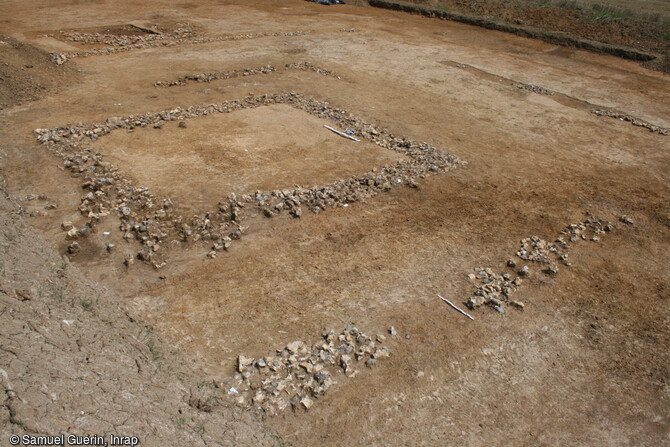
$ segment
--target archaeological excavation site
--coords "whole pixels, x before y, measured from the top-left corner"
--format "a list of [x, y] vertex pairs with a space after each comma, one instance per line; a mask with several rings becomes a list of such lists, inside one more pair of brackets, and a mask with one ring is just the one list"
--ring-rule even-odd
[[281, 446], [670, 446], [670, 3], [662, 0], [476, 0], [145, 0], [0, 0], [0, 445]]

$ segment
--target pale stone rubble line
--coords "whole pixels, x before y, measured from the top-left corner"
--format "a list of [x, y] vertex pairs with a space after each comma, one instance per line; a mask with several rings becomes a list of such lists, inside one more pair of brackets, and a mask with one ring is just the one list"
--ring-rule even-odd
[[533, 84], [517, 83], [513, 83], [513, 86], [518, 87], [516, 88], [527, 90], [536, 93], [536, 94], [552, 96], [554, 95], [554, 92], [545, 88]]
[[61, 31], [61, 35], [67, 40], [74, 42], [88, 44], [103, 44], [111, 46], [125, 46], [143, 42], [169, 39], [192, 38], [198, 36], [195, 25], [187, 24], [181, 24], [180, 27], [165, 33], [155, 31], [148, 35], [145, 30], [140, 34], [124, 35], [120, 35], [105, 33], [66, 32]]
[[591, 108], [590, 112], [598, 116], [605, 116], [618, 119], [629, 122], [635, 126], [646, 128], [651, 132], [666, 136], [670, 135], [670, 130], [661, 126], [655, 125], [622, 112], [613, 110], [606, 109], [601, 106], [595, 105], [585, 100], [573, 97], [561, 92], [556, 92], [537, 85], [518, 82], [508, 78], [495, 74], [486, 71], [468, 64], [459, 63], [452, 61], [457, 68], [466, 69], [470, 69], [484, 73], [488, 75], [495, 76], [500, 79], [510, 82], [512, 86], [538, 94], [552, 96], [557, 95], [571, 99]]
[[[182, 76], [175, 80], [169, 80], [156, 82], [153, 86], [160, 87], [164, 87], [181, 86], [185, 85], [189, 82], [203, 82], [207, 83], [216, 80], [227, 79], [272, 73], [280, 70], [272, 65], [265, 65], [258, 68], [246, 68], [233, 70], [225, 72], [201, 73]], [[312, 71], [319, 74], [336, 77], [337, 79], [341, 79], [339, 75], [334, 74], [331, 70], [325, 69], [306, 61], [295, 63], [288, 63], [284, 65], [284, 70], [289, 70]]]
[[595, 109], [590, 112], [598, 116], [604, 116], [613, 118], [629, 122], [633, 125], [638, 127], [642, 127], [647, 129], [651, 132], [660, 133], [658, 134], [666, 136], [670, 135], [670, 130], [667, 129], [660, 126], [654, 125], [643, 120], [633, 117], [622, 112], [610, 110], [602, 109]]
[[[521, 245], [516, 255], [521, 261], [513, 259], [507, 261], [508, 272], [497, 273], [489, 268], [474, 267], [474, 272], [468, 275], [471, 280], [481, 283], [465, 303], [467, 307], [474, 310], [484, 305], [488, 306], [500, 313], [506, 313], [505, 306], [509, 305], [521, 310], [525, 307], [523, 302], [512, 300], [512, 295], [519, 290], [525, 279], [533, 274], [529, 266], [540, 266], [541, 272], [547, 275], [558, 275], [558, 264], [570, 267], [569, 251], [574, 244], [584, 241], [599, 242], [603, 234], [613, 231], [614, 227], [611, 223], [605, 220], [588, 216], [584, 221], [571, 224], [564, 228], [552, 243], [535, 236], [531, 236], [521, 240]], [[633, 225], [633, 220], [626, 216], [622, 216], [618, 219], [626, 225]]]
[[[280, 93], [272, 95], [249, 96], [244, 99], [212, 104], [123, 117], [112, 117], [101, 123], [87, 124], [80, 123], [49, 129], [35, 129], [36, 138], [64, 160], [64, 166], [76, 176], [81, 176], [85, 192], [78, 210], [88, 220], [83, 227], [76, 227], [68, 222], [63, 227], [69, 239], [84, 237], [106, 216], [115, 213], [121, 220], [120, 228], [126, 239], [137, 239], [144, 246], [137, 256], [126, 259], [126, 265], [132, 264], [135, 258], [151, 263], [155, 268], [162, 268], [166, 261], [158, 254], [166, 242], [188, 243], [203, 240], [212, 242], [208, 257], [215, 257], [218, 252], [229, 248], [233, 240], [240, 238], [247, 227], [243, 224], [246, 218], [259, 212], [268, 218], [284, 212], [299, 218], [305, 209], [318, 213], [328, 208], [342, 206], [361, 201], [401, 185], [418, 188], [417, 179], [465, 164], [457, 156], [440, 151], [429, 144], [395, 136], [389, 131], [368, 123], [342, 110], [298, 93]], [[134, 185], [120, 170], [105, 160], [103, 154], [96, 152], [87, 144], [115, 130], [150, 126], [159, 129], [169, 121], [181, 121], [218, 113], [225, 113], [272, 104], [286, 104], [321, 118], [326, 118], [360, 138], [407, 156], [405, 160], [325, 185], [306, 188], [298, 185], [281, 190], [263, 191], [242, 195], [230, 194], [219, 202], [215, 210], [189, 218], [177, 214], [170, 198], [156, 198], [146, 187]], [[79, 251], [79, 245], [75, 240], [68, 249], [73, 256]]]
[[270, 32], [250, 33], [238, 35], [229, 35], [210, 37], [178, 38], [176, 39], [156, 39], [128, 45], [118, 46], [114, 46], [106, 48], [97, 48], [85, 51], [76, 51], [60, 53], [50, 53], [51, 60], [59, 65], [66, 62], [68, 59], [101, 55], [107, 55], [141, 49], [194, 44], [230, 41], [246, 40], [267, 37], [290, 37], [303, 36], [312, 33], [312, 31], [292, 31], [290, 32]]

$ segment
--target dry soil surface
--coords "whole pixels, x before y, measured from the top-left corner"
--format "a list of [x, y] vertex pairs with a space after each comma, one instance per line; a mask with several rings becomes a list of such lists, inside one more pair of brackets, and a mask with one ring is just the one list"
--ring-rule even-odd
[[[159, 392], [142, 390], [147, 368], [129, 359], [127, 368], [92, 360], [98, 375], [116, 374], [124, 386], [91, 390], [63, 386], [71, 395], [52, 398], [51, 385], [79, 375], [65, 366], [46, 373], [25, 366], [40, 362], [40, 352], [14, 348], [24, 337], [11, 309], [25, 309], [45, 327], [70, 318], [48, 310], [60, 295], [34, 290], [29, 301], [3, 294], [2, 350], [6, 395], [31, 408], [18, 423], [8, 402], [2, 432], [114, 431], [148, 437], [155, 422], [123, 426], [154, 402], [164, 402], [152, 413], [170, 427], [153, 434], [156, 445], [186, 445], [178, 438], [165, 442], [166, 433], [191, 433], [195, 438], [251, 444], [277, 442], [275, 431], [286, 445], [600, 445], [661, 446], [670, 443], [670, 137], [590, 112], [608, 107], [665, 129], [670, 128], [670, 77], [631, 62], [459, 24], [364, 7], [324, 6], [302, 1], [40, 1], [5, 1], [0, 32], [47, 52], [64, 53], [110, 47], [61, 39], [57, 30], [117, 29], [130, 23], [153, 29], [195, 24], [198, 36], [224, 38], [142, 47], [66, 60], [71, 79], [38, 101], [6, 108], [0, 116], [3, 175], [10, 198], [22, 215], [8, 214], [2, 275], [8, 281], [30, 280], [31, 272], [52, 269], [55, 281], [68, 245], [61, 223], [69, 220], [80, 228], [89, 219], [78, 211], [83, 185], [33, 133], [34, 129], [241, 99], [249, 95], [297, 92], [342, 109], [393, 133], [458, 155], [467, 164], [414, 179], [419, 187], [398, 186], [362, 201], [295, 218], [284, 213], [270, 219], [250, 211], [242, 238], [212, 259], [206, 257], [213, 241], [169, 242], [160, 248], [167, 265], [158, 271], [139, 260], [126, 267], [122, 261], [142, 248], [135, 238], [124, 239], [115, 213], [101, 219], [94, 233], [77, 240], [82, 250], [64, 265], [90, 287], [82, 301], [75, 291], [65, 301], [82, 323], [114, 314], [104, 347], [123, 349], [113, 334], [136, 334], [148, 359], [153, 355], [143, 331], [167, 345], [160, 361], [180, 374], [161, 373], [157, 380], [175, 380]], [[118, 129], [90, 144], [132, 180], [187, 214], [213, 208], [229, 194], [317, 185], [367, 172], [403, 157], [370, 143], [349, 141], [322, 127], [329, 122], [282, 104], [190, 119], [184, 128], [171, 121], [159, 128]], [[316, 343], [324, 326], [339, 330], [352, 322], [367, 334], [385, 334], [393, 355], [369, 368], [357, 364], [355, 378], [339, 374], [335, 385], [308, 410], [299, 406], [272, 417], [235, 408], [225, 386], [235, 372], [237, 356], [263, 357], [295, 340]], [[585, 220], [588, 214], [610, 222], [613, 230], [573, 245], [569, 265], [550, 275], [515, 256], [523, 238], [535, 235], [552, 243], [567, 225]], [[481, 283], [468, 279], [476, 266], [517, 276], [508, 258], [531, 269], [511, 299], [525, 303], [524, 311], [504, 304], [500, 314], [488, 305], [471, 311], [472, 322], [438, 300], [437, 292], [460, 307]], [[332, 71], [337, 77], [310, 70], [288, 70], [166, 87], [153, 84], [187, 75], [305, 62]], [[96, 425], [71, 416], [82, 411], [99, 412], [111, 393], [143, 396], [132, 404], [117, 400], [118, 412]], [[19, 252], [11, 228], [27, 220], [29, 238], [50, 254]], [[64, 341], [58, 349], [84, 356], [75, 327], [59, 323]], [[35, 326], [29, 347], [43, 351], [54, 343]], [[556, 93], [547, 96], [515, 86], [528, 83]], [[220, 430], [240, 417], [244, 426]], [[196, 383], [196, 391], [172, 391]]]

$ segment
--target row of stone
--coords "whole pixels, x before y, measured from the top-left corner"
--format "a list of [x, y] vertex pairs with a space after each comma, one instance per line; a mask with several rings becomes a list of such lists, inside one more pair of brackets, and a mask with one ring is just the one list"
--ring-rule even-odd
[[137, 35], [118, 35], [99, 33], [62, 32], [62, 34], [65, 39], [70, 41], [89, 45], [98, 44], [102, 44], [110, 46], [126, 46], [143, 42], [147, 42], [165, 39], [165, 36], [161, 34]]
[[[521, 261], [509, 259], [506, 266], [519, 276], [514, 276], [508, 272], [498, 273], [489, 268], [475, 268], [473, 273], [469, 274], [470, 279], [481, 283], [471, 297], [467, 298], [466, 305], [471, 309], [475, 309], [483, 305], [489, 306], [500, 313], [505, 313], [505, 305], [508, 304], [522, 310], [525, 306], [523, 302], [511, 300], [513, 293], [519, 289], [523, 282], [522, 278], [532, 275], [529, 266], [537, 265], [545, 275], [554, 275], [558, 273], [558, 262], [569, 267], [568, 252], [574, 244], [581, 241], [599, 242], [602, 234], [614, 230], [613, 225], [607, 221], [587, 216], [584, 222], [579, 222], [569, 225], [563, 229], [553, 243], [532, 235], [521, 240], [521, 245], [516, 255]], [[626, 216], [622, 216], [620, 220], [625, 223], [632, 224], [632, 220]]]
[[311, 33], [311, 31], [292, 31], [290, 32], [271, 32], [251, 33], [236, 35], [228, 35], [209, 37], [184, 38], [151, 40], [128, 45], [102, 48], [97, 48], [85, 51], [77, 51], [61, 53], [53, 53], [51, 57], [53, 61], [60, 60], [67, 60], [72, 58], [114, 54], [124, 52], [141, 49], [190, 44], [195, 44], [252, 39], [267, 37], [287, 37], [302, 36]]
[[516, 88], [527, 90], [533, 92], [537, 94], [546, 95], [554, 95], [554, 92], [545, 88], [535, 85], [531, 84], [519, 83], [513, 83], [513, 86], [518, 87]]
[[277, 71], [276, 67], [270, 65], [266, 65], [258, 68], [246, 68], [224, 72], [203, 73], [183, 76], [171, 81], [161, 81], [154, 83], [154, 86], [161, 87], [166, 87], [186, 85], [189, 81], [200, 82], [210, 82], [216, 80], [227, 79], [253, 75], [264, 74], [271, 73]]
[[590, 112], [598, 116], [604, 116], [613, 118], [618, 119], [629, 122], [633, 125], [638, 127], [642, 127], [647, 129], [651, 132], [660, 134], [666, 136], [670, 135], [670, 130], [647, 122], [631, 116], [621, 112], [603, 109], [595, 109]]
[[[153, 84], [154, 86], [161, 87], [168, 87], [185, 85], [189, 82], [210, 82], [215, 80], [228, 79], [255, 75], [272, 73], [279, 70], [271, 65], [266, 65], [258, 68], [246, 68], [224, 72], [202, 73], [182, 76], [175, 80], [160, 81]], [[284, 70], [293, 70], [312, 71], [316, 73], [331, 76], [339, 77], [329, 70], [317, 66], [305, 61], [304, 62], [284, 64]]]
[[[232, 240], [239, 239], [246, 228], [242, 223], [244, 219], [259, 212], [268, 217], [281, 213], [289, 213], [295, 217], [301, 217], [304, 207], [316, 213], [329, 207], [343, 206], [370, 197], [399, 185], [418, 186], [416, 180], [432, 172], [438, 172], [463, 164], [457, 156], [439, 151], [428, 144], [397, 137], [388, 131], [365, 122], [344, 111], [297, 93], [281, 93], [273, 95], [250, 96], [244, 99], [203, 106], [177, 108], [156, 113], [109, 118], [105, 122], [93, 124], [76, 124], [50, 129], [36, 129], [37, 138], [64, 160], [64, 166], [76, 176], [82, 177], [85, 191], [79, 209], [87, 219], [86, 226], [92, 229], [103, 216], [115, 213], [120, 219], [124, 237], [138, 239], [145, 246], [137, 256], [158, 268], [165, 264], [158, 253], [165, 241], [171, 238], [185, 242], [204, 240], [213, 242], [209, 257], [214, 257], [220, 251], [229, 248]], [[328, 185], [306, 188], [297, 185], [290, 189], [265, 191], [239, 196], [232, 194], [219, 203], [216, 210], [188, 219], [176, 214], [170, 198], [158, 199], [152, 195], [147, 188], [134, 186], [119, 170], [103, 159], [103, 155], [88, 147], [86, 142], [95, 140], [117, 129], [131, 130], [137, 127], [160, 127], [168, 121], [180, 121], [217, 113], [224, 113], [272, 104], [287, 104], [319, 117], [328, 119], [357, 136], [383, 147], [407, 155], [409, 159], [347, 179], [339, 180]]]
[[96, 44], [102, 44], [119, 47], [131, 45], [144, 42], [150, 42], [158, 40], [192, 38], [197, 36], [196, 26], [188, 23], [177, 24], [177, 28], [173, 29], [168, 32], [154, 32], [150, 34], [129, 34], [121, 35], [105, 33], [64, 32], [60, 33], [65, 39], [70, 41], [89, 45]]

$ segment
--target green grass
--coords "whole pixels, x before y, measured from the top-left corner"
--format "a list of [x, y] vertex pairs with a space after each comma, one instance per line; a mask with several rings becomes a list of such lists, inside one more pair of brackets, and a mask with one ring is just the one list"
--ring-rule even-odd
[[596, 13], [587, 18], [587, 20], [594, 21], [602, 21], [617, 20], [630, 19], [631, 15], [624, 13], [615, 12], [611, 11], [600, 11]]
[[90, 311], [93, 303], [91, 299], [89, 298], [81, 297], [79, 300], [80, 304], [85, 311]]
[[60, 285], [58, 286], [54, 286], [50, 288], [50, 293], [52, 297], [56, 299], [60, 302], [64, 301], [65, 297], [66, 286], [64, 285]]
[[146, 344], [148, 349], [151, 354], [152, 359], [153, 361], [157, 361], [161, 357], [160, 352], [154, 340], [150, 339]]

